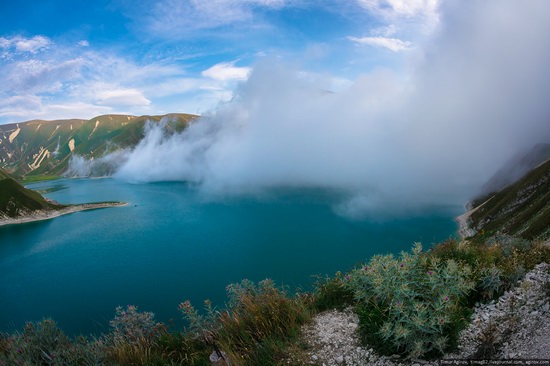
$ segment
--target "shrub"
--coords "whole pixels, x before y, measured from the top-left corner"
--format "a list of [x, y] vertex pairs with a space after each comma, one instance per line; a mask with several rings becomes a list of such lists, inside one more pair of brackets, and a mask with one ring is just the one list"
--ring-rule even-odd
[[376, 336], [381, 338], [379, 343], [390, 343], [395, 350], [412, 358], [441, 354], [449, 345], [449, 337], [456, 337], [459, 327], [457, 323], [461, 322], [462, 308], [460, 304], [463, 297], [474, 287], [469, 280], [470, 272], [469, 266], [459, 266], [455, 260], [442, 261], [437, 257], [423, 254], [421, 245], [416, 243], [411, 254], [402, 252], [398, 260], [391, 255], [373, 257], [369, 263], [353, 271], [346, 277], [348, 286], [353, 292], [357, 301], [372, 309], [378, 318]]
[[212, 344], [219, 344], [220, 348], [229, 354], [232, 364], [254, 364], [260, 360], [270, 359], [273, 363], [284, 352], [282, 347], [288, 340], [293, 339], [298, 335], [300, 326], [310, 318], [310, 309], [313, 302], [311, 296], [297, 294], [294, 298], [289, 297], [285, 289], [277, 286], [271, 280], [267, 279], [256, 284], [248, 280], [244, 280], [240, 283], [230, 285], [226, 288], [229, 300], [226, 309], [221, 311], [214, 311], [207, 302], [206, 315], [202, 315], [187, 301], [180, 306], [185, 318], [189, 321], [190, 325], [189, 331]]
[[64, 333], [52, 319], [45, 319], [39, 322], [29, 322], [25, 324], [23, 332], [10, 335], [0, 335], [1, 341], [0, 365], [4, 366], [19, 365], [102, 365], [102, 355], [101, 350], [95, 341], [90, 341], [84, 337], [79, 337], [73, 341], [68, 337]]
[[159, 330], [162, 328], [162, 324], [155, 322], [153, 313], [149, 312], [139, 312], [137, 306], [129, 305], [125, 309], [120, 306], [116, 308], [116, 314], [114, 319], [110, 321], [110, 325], [113, 329], [113, 340], [116, 344], [121, 343], [130, 344], [145, 343], [149, 343], [159, 334]]
[[341, 272], [337, 272], [334, 277], [318, 277], [314, 286], [314, 290], [313, 294], [314, 298], [314, 305], [317, 311], [323, 311], [329, 309], [337, 309], [342, 310], [347, 307], [354, 304], [354, 297], [353, 293], [345, 284], [345, 279]]
[[472, 291], [468, 297], [467, 302], [470, 306], [479, 301], [486, 301], [500, 296], [502, 292], [511, 288], [524, 276], [526, 272], [534, 268], [536, 264], [550, 261], [550, 248], [538, 241], [531, 242], [524, 239], [499, 234], [484, 241], [465, 241], [459, 242], [451, 240], [435, 245], [429, 253], [433, 256], [445, 260], [452, 259], [463, 265], [467, 265], [472, 269], [470, 278], [476, 284], [475, 291]]
[[139, 312], [137, 306], [129, 305], [125, 308], [121, 307], [116, 308], [116, 314], [114, 319], [109, 322], [112, 329], [110, 333], [104, 336], [101, 343], [106, 357], [110, 364], [125, 365], [154, 365], [156, 360], [163, 359], [163, 350], [159, 348], [155, 342], [162, 334], [166, 334], [166, 330], [161, 323], [157, 323], [154, 319], [154, 314], [150, 312]]
[[220, 326], [218, 319], [218, 312], [215, 311], [210, 300], [205, 300], [204, 305], [206, 313], [205, 315], [200, 314], [192, 305], [190, 301], [187, 300], [179, 305], [179, 309], [189, 324], [187, 332], [191, 337], [193, 339], [203, 343], [207, 346], [212, 347], [218, 356], [225, 357], [218, 348]]
[[486, 299], [491, 299], [497, 295], [501, 287], [501, 271], [497, 268], [493, 266], [493, 267], [483, 269], [482, 274], [481, 280], [479, 285], [481, 289], [482, 296]]

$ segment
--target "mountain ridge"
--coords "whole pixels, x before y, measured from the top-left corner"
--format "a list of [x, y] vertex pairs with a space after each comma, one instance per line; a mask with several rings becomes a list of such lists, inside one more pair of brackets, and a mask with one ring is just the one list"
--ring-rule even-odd
[[135, 146], [143, 136], [143, 127], [147, 121], [154, 123], [164, 123], [168, 132], [173, 133], [183, 130], [197, 115], [178, 113], [172, 113], [163, 115], [151, 116], [147, 115], [139, 116], [110, 114], [97, 116], [88, 120], [78, 119], [44, 120], [37, 119], [24, 122], [0, 125], [0, 167], [19, 178], [45, 175], [62, 175], [67, 169], [71, 156], [78, 155], [90, 159], [97, 158], [116, 150]]

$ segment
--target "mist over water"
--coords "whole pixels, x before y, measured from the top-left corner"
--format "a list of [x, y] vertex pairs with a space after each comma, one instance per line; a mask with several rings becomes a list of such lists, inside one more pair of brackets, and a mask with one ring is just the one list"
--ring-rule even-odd
[[360, 217], [377, 212], [395, 213], [437, 205], [462, 204], [474, 196], [495, 171], [517, 151], [550, 140], [550, 104], [546, 101], [550, 91], [550, 43], [546, 40], [550, 27], [545, 15], [550, 13], [550, 1], [487, 1], [479, 2], [447, 1], [442, 4], [439, 28], [410, 54], [408, 65], [404, 70], [374, 69], [358, 77], [348, 89], [332, 94], [331, 77], [317, 77], [298, 68], [273, 59], [258, 63], [248, 79], [236, 91], [232, 101], [194, 122], [180, 134], [166, 136], [161, 126], [148, 125], [145, 137], [136, 148], [118, 156], [115, 177], [133, 182], [178, 181], [196, 182], [206, 194], [253, 194], [275, 187], [311, 187], [333, 189], [343, 197], [334, 209], [345, 216]]

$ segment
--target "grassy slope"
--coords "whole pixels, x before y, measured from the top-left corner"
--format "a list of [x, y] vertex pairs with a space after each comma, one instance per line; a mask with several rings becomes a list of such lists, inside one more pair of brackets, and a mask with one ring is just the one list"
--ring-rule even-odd
[[41, 195], [34, 191], [27, 189], [21, 185], [2, 170], [0, 168], [0, 216], [17, 217], [22, 215], [31, 211], [54, 208], [54, 205], [45, 200]]
[[[189, 122], [198, 116], [186, 114], [171, 114], [164, 116], [142, 116], [138, 117], [125, 115], [107, 115], [95, 117], [87, 121], [74, 119], [50, 121], [36, 120], [16, 124], [0, 125], [0, 166], [6, 169], [17, 177], [60, 175], [66, 170], [70, 157], [74, 154], [79, 154], [88, 158], [101, 156], [114, 150], [136, 145], [143, 136], [143, 127], [148, 120], [158, 123], [163, 117], [171, 117], [167, 127], [173, 131], [180, 131], [186, 127]], [[10, 141], [9, 136], [19, 129], [19, 133]], [[70, 149], [70, 141], [74, 141], [74, 151]]]
[[[499, 232], [522, 237], [526, 239], [545, 238], [550, 235], [550, 160], [534, 169], [518, 181], [498, 192], [485, 197], [486, 203], [471, 215], [473, 226], [477, 231], [487, 234]], [[477, 205], [483, 203], [478, 200]]]

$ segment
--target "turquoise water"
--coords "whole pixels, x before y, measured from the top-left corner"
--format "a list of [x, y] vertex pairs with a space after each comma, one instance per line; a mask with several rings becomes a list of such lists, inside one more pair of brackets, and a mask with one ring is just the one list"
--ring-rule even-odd
[[105, 332], [117, 305], [136, 304], [140, 310], [153, 311], [159, 320], [178, 327], [183, 324], [177, 310], [178, 304], [187, 299], [200, 306], [205, 298], [211, 298], [215, 304], [223, 304], [226, 284], [246, 278], [257, 281], [268, 277], [292, 287], [310, 288], [315, 274], [333, 274], [339, 270], [345, 271], [374, 254], [407, 251], [413, 242], [420, 241], [426, 245], [451, 237], [457, 229], [453, 219], [461, 209], [456, 207], [439, 210], [435, 213], [383, 222], [353, 221], [336, 215], [331, 206], [331, 194], [321, 191], [288, 190], [256, 198], [234, 198], [207, 202], [192, 186], [177, 182], [133, 185], [110, 179], [90, 180], [66, 180], [33, 184], [30, 188], [48, 191], [47, 197], [65, 203], [115, 200], [129, 202], [129, 206], [75, 213], [46, 221], [0, 227], [0, 332], [21, 328], [25, 321], [53, 317], [67, 333], [74, 335]]

